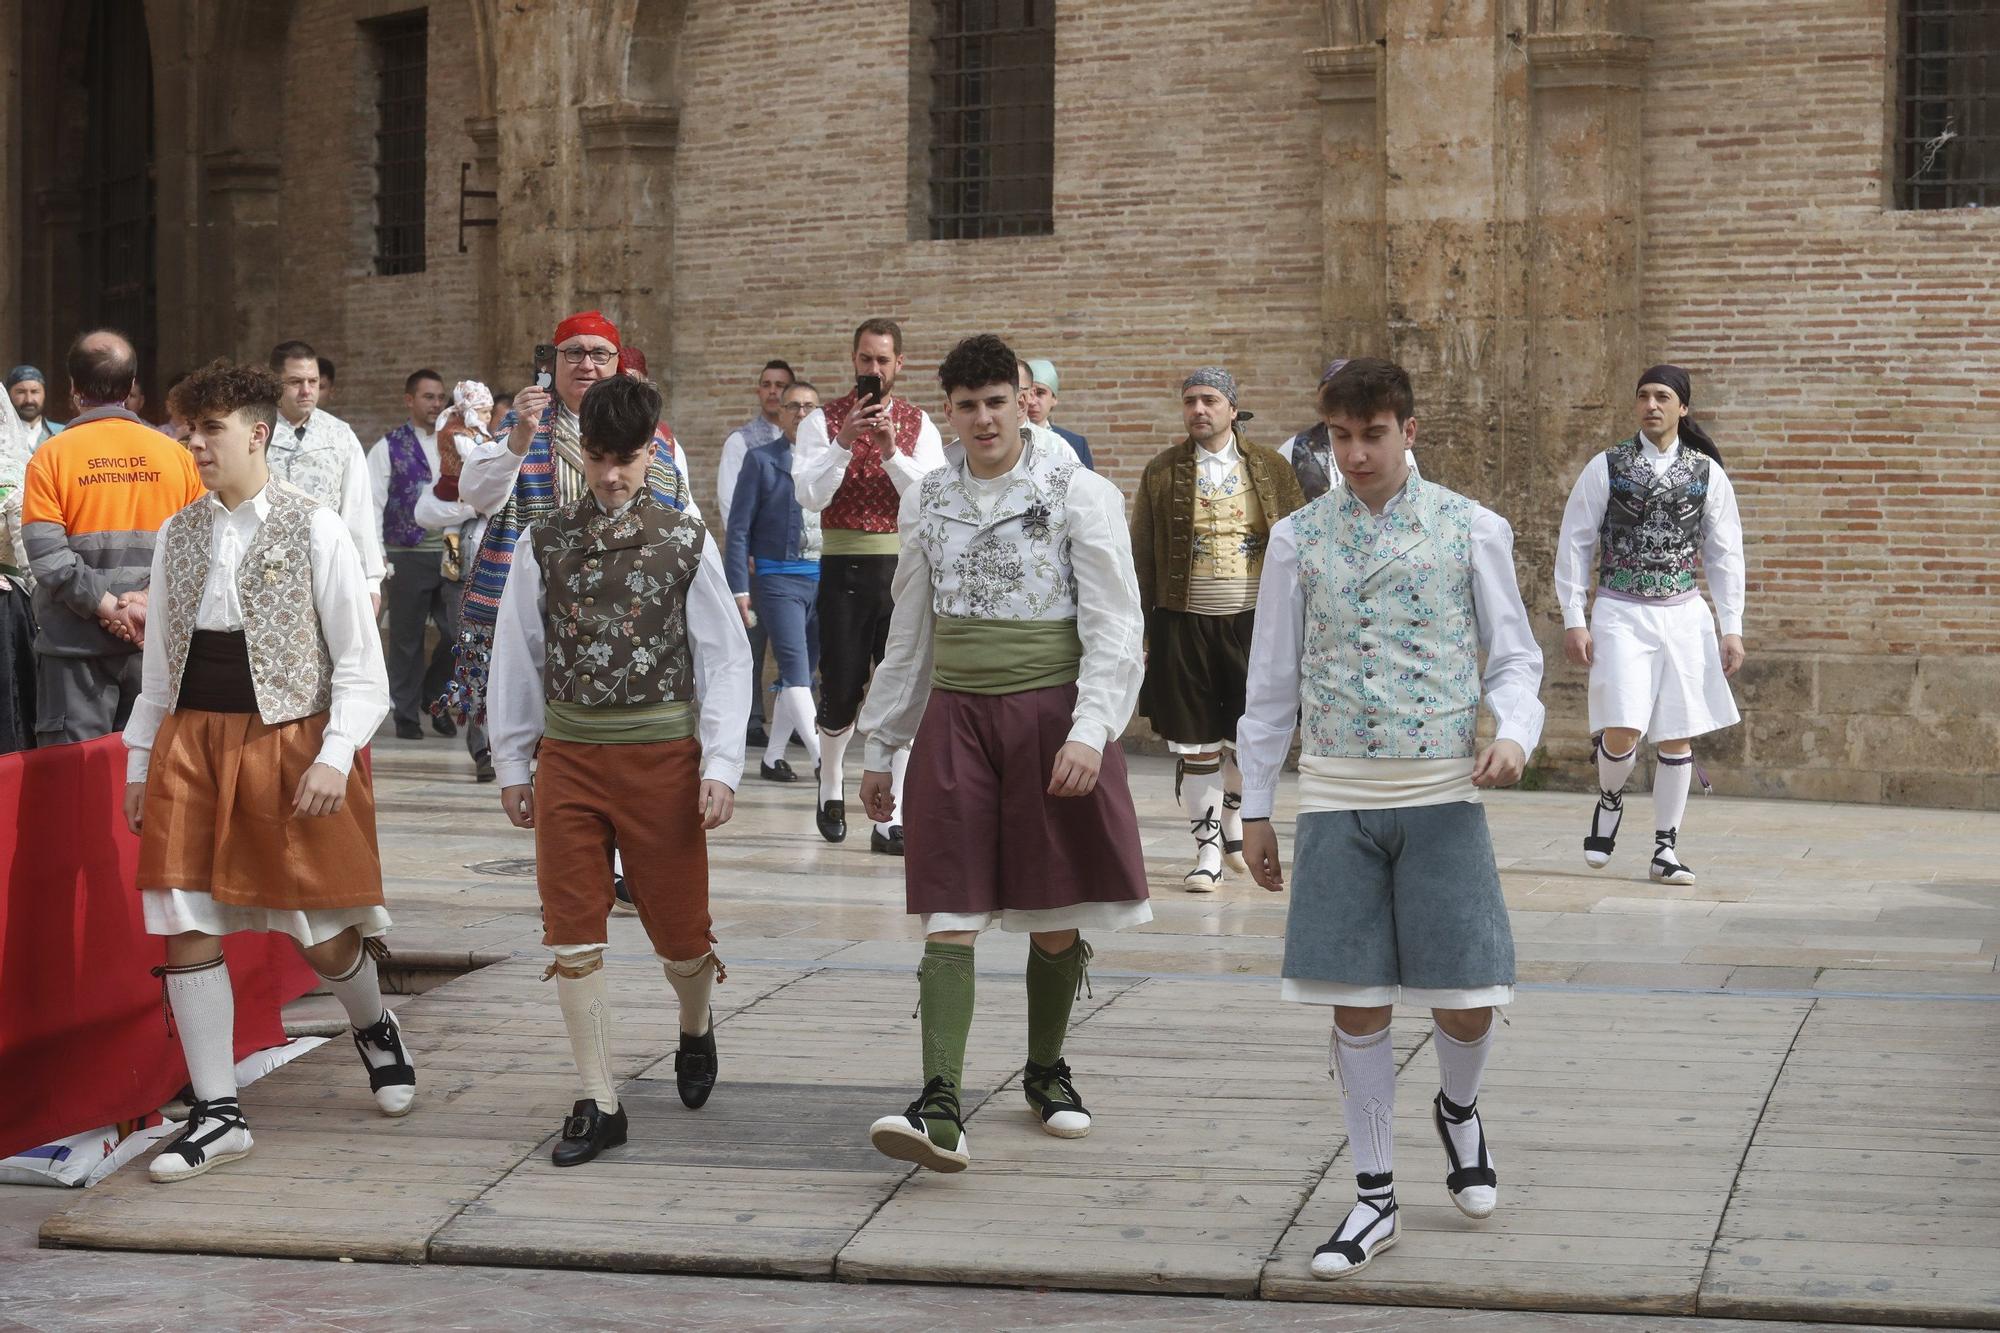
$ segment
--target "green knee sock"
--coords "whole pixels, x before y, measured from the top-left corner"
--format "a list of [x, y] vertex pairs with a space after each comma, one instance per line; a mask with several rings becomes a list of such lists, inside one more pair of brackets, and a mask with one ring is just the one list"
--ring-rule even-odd
[[1092, 949], [1081, 936], [1061, 954], [1050, 954], [1032, 941], [1025, 974], [1028, 999], [1028, 1060], [1039, 1065], [1051, 1065], [1060, 1060], [1074, 1001], [1082, 986]]
[[[965, 1050], [974, 1008], [974, 950], [972, 946], [928, 941], [919, 970], [924, 1079], [928, 1082], [940, 1077], [948, 1081], [950, 1091], [955, 1098], [960, 1091]], [[924, 1118], [931, 1141], [946, 1149], [957, 1147], [959, 1128], [948, 1120]]]

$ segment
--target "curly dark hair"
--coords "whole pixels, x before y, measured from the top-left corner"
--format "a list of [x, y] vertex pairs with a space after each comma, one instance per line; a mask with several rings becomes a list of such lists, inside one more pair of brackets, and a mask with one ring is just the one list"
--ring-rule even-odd
[[1350, 360], [1320, 387], [1317, 403], [1323, 416], [1343, 416], [1361, 420], [1371, 420], [1382, 411], [1392, 410], [1400, 426], [1414, 416], [1414, 393], [1409, 375], [1399, 364], [1379, 358], [1360, 357]]
[[948, 395], [957, 388], [977, 389], [995, 383], [1017, 384], [1019, 360], [1011, 348], [996, 334], [981, 334], [961, 340], [940, 364], [938, 374], [944, 392]]
[[248, 421], [274, 427], [282, 385], [276, 374], [261, 367], [218, 359], [183, 378], [168, 392], [169, 413], [191, 423], [210, 415], [242, 412]]

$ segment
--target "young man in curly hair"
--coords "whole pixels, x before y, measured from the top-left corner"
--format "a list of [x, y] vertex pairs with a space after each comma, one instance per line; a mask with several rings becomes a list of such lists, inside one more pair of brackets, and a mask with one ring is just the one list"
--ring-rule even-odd
[[868, 736], [862, 800], [872, 818], [883, 819], [894, 805], [893, 756], [909, 746], [905, 867], [908, 911], [921, 918], [927, 943], [919, 970], [925, 1085], [906, 1111], [875, 1121], [870, 1138], [880, 1152], [944, 1172], [963, 1171], [971, 1159], [958, 1094], [974, 1002], [974, 941], [984, 927], [1029, 933], [1027, 1058], [1022, 1087], [1030, 1110], [1053, 1137], [1081, 1138], [1092, 1123], [1062, 1055], [1070, 1014], [1092, 953], [1080, 930], [1114, 930], [1150, 921], [1142, 851], [1119, 738], [1132, 713], [1139, 684], [1143, 624], [1122, 502], [1116, 486], [1084, 468], [1061, 442], [1025, 427], [1019, 404], [1016, 355], [997, 336], [983, 335], [960, 342], [939, 368], [948, 414], [958, 436], [944, 464], [904, 492], [898, 522], [901, 541], [886, 655], [868, 694], [859, 729]]
[[344, 1007], [379, 1110], [394, 1117], [410, 1111], [416, 1075], [395, 1016], [384, 1008], [370, 941], [388, 931], [371, 786], [353, 759], [389, 711], [388, 684], [367, 581], [350, 533], [335, 512], [270, 474], [265, 455], [277, 417], [281, 383], [268, 371], [218, 362], [185, 378], [169, 395], [170, 410], [191, 425], [188, 447], [210, 494], [168, 519], [155, 546], [140, 695], [123, 735], [128, 752], [127, 821], [142, 840], [138, 876], [147, 930], [166, 937], [165, 991], [185, 1053], [194, 1100], [186, 1129], [150, 1163], [154, 1181], [179, 1181], [249, 1154], [253, 1143], [234, 1077], [233, 998], [221, 937], [246, 930], [289, 934]]

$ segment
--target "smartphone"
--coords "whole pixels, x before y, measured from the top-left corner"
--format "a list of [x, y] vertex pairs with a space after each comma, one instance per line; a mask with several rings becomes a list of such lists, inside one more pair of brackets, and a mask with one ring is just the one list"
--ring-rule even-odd
[[884, 398], [885, 394], [883, 382], [880, 376], [869, 374], [857, 376], [856, 387], [857, 406], [866, 405], [867, 399], [879, 404]]
[[533, 381], [536, 387], [549, 392], [553, 387], [556, 357], [556, 348], [550, 344], [537, 344], [534, 350]]

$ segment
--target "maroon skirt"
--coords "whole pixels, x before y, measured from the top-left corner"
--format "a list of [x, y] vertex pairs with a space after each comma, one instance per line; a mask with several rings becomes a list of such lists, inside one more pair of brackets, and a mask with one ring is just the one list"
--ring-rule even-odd
[[1123, 751], [1114, 737], [1104, 752], [1097, 786], [1084, 797], [1057, 798], [1046, 794], [1056, 756], [1068, 738], [1077, 692], [1073, 684], [1002, 695], [980, 695], [933, 690], [912, 749], [903, 794], [907, 908], [911, 914], [1049, 910], [1082, 904], [1144, 901], [1148, 896], [1142, 850]]

